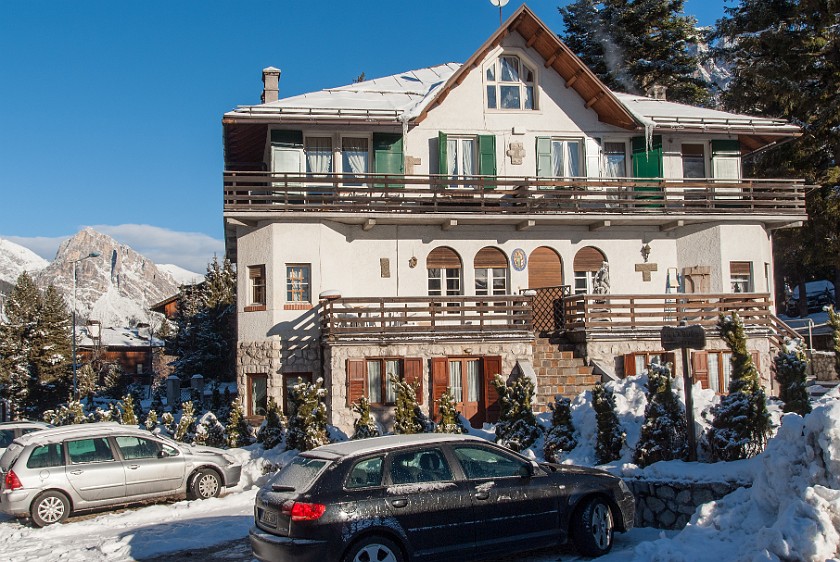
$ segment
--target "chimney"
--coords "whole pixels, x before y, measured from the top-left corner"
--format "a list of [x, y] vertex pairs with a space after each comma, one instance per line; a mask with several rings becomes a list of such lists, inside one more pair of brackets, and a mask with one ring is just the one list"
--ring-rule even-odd
[[274, 67], [268, 67], [262, 70], [262, 77], [264, 85], [264, 89], [261, 98], [262, 103], [270, 103], [279, 99], [279, 81], [281, 70]]
[[667, 86], [655, 84], [648, 90], [648, 97], [657, 100], [666, 101]]

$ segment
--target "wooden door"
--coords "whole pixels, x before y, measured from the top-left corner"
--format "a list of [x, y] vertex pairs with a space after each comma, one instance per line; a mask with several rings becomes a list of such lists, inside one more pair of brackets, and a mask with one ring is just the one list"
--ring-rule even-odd
[[474, 427], [480, 427], [485, 420], [479, 414], [479, 405], [481, 398], [482, 381], [480, 360], [476, 358], [466, 358], [462, 359], [449, 359], [449, 386], [455, 400], [457, 408], [470, 423]]
[[528, 288], [531, 289], [562, 286], [563, 282], [562, 261], [559, 255], [553, 249], [546, 247], [539, 247], [532, 252], [528, 261]]

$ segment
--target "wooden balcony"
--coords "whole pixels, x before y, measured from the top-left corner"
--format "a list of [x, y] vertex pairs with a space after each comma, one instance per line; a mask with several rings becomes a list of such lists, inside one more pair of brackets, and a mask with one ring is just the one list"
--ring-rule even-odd
[[744, 322], [747, 330], [771, 334], [776, 332], [769, 293], [694, 294], [676, 293], [655, 295], [602, 295], [586, 294], [574, 295], [564, 298], [564, 325], [566, 333], [574, 339], [579, 340], [607, 337], [657, 337], [662, 326], [677, 326], [683, 321], [690, 325], [700, 325], [708, 329], [715, 327], [721, 313], [737, 312]]
[[528, 218], [544, 220], [560, 216], [588, 216], [619, 220], [626, 217], [643, 217], [673, 220], [682, 218], [704, 220], [742, 220], [747, 216], [760, 220], [786, 222], [805, 219], [805, 193], [808, 187], [800, 180], [745, 179], [741, 180], [686, 180], [615, 178], [607, 179], [594, 178], [480, 177], [453, 179], [438, 175], [416, 176], [396, 176], [377, 174], [358, 176], [331, 174], [318, 177], [248, 171], [225, 171], [224, 176], [224, 210], [227, 217], [276, 218], [278, 213], [321, 213], [346, 222], [363, 222], [363, 218], [390, 217], [391, 222], [400, 217], [405, 221], [434, 216], [491, 217], [496, 220], [508, 218], [513, 222]]
[[530, 341], [534, 335], [532, 307], [532, 297], [527, 295], [499, 295], [495, 296], [461, 297], [400, 297], [378, 298], [343, 298], [325, 301], [321, 313], [321, 324], [322, 336], [329, 342], [408, 340], [422, 341], [463, 340], [473, 339], [507, 341], [515, 340]]

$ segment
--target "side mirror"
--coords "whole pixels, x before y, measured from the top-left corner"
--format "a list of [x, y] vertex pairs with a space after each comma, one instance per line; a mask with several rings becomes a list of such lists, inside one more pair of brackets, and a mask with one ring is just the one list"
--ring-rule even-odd
[[533, 465], [529, 464], [522, 464], [518, 472], [520, 477], [524, 479], [532, 477], [534, 474], [534, 469]]
[[158, 450], [157, 457], [160, 458], [166, 458], [170, 455], [164, 450], [160, 450], [159, 452]]

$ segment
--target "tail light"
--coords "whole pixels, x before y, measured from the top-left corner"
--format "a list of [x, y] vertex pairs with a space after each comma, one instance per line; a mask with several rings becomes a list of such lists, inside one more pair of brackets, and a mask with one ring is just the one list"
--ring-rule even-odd
[[4, 484], [4, 488], [8, 490], [13, 490], [22, 489], [23, 485], [15, 473], [11, 470], [5, 475]]
[[319, 519], [324, 513], [326, 509], [326, 504], [295, 502], [288, 501], [283, 504], [282, 509], [283, 514], [290, 515], [292, 521], [311, 521]]

